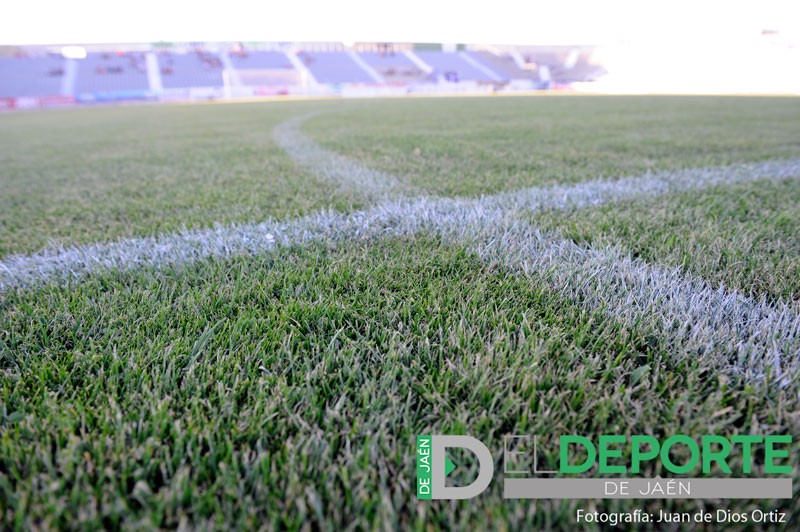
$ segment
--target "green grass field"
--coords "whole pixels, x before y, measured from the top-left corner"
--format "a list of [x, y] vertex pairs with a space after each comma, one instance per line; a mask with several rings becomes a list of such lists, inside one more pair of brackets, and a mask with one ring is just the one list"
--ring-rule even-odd
[[315, 103], [259, 106], [184, 106], [81, 109], [42, 113], [3, 116], [0, 131], [0, 156], [4, 192], [0, 198], [0, 256], [33, 252], [45, 247], [175, 231], [185, 227], [204, 227], [216, 223], [233, 223], [306, 214], [330, 205], [342, 209], [359, 206], [357, 196], [337, 195], [334, 187], [297, 167], [272, 141], [272, 127], [300, 111], [307, 112]]
[[679, 266], [688, 273], [700, 276], [715, 284], [735, 288], [747, 294], [797, 302], [800, 288], [800, 187], [795, 179], [775, 183], [762, 181], [740, 185], [713, 188], [708, 191], [677, 194], [667, 198], [657, 198], [624, 205], [603, 206], [592, 209], [576, 209], [566, 212], [553, 211], [533, 216], [533, 221], [544, 229], [560, 233], [565, 237], [585, 244], [618, 245], [649, 262]]
[[[0, 486], [0, 528], [256, 528], [575, 529], [575, 510], [779, 509], [800, 520], [800, 442], [800, 327], [800, 284], [800, 173], [790, 161], [800, 157], [800, 100], [787, 98], [573, 97], [427, 99], [104, 108], [0, 115]], [[790, 434], [795, 499], [776, 501], [504, 501], [499, 472], [487, 493], [467, 501], [416, 501], [413, 439], [415, 434], [472, 434], [492, 449], [499, 469], [505, 434], [690, 434]], [[468, 210], [477, 197], [535, 187], [584, 184], [660, 172], [778, 160], [787, 174], [578, 207], [529, 206], [483, 222]], [[144, 261], [141, 250], [124, 255], [130, 238], [192, 231], [275, 220], [316, 228], [306, 217], [332, 209], [321, 236], [277, 245], [264, 251], [197, 254], [180, 262]], [[317, 162], [334, 153], [400, 181], [407, 194], [399, 200], [387, 192], [387, 218], [375, 222], [375, 200], [341, 176], [335, 183]], [[69, 278], [71, 246], [114, 242], [127, 267], [103, 266]], [[298, 129], [321, 147], [313, 165], [287, 155], [273, 130], [292, 117], [307, 116]], [[415, 231], [398, 229], [407, 197], [430, 197], [431, 223]], [[731, 294], [742, 320], [713, 307], [718, 294]], [[747, 320], [782, 314], [755, 338], [748, 335]], [[694, 315], [724, 314], [717, 325], [671, 323]], [[454, 219], [444, 198], [462, 196], [467, 214]], [[341, 219], [362, 221], [370, 231], [344, 232]], [[685, 312], [661, 294], [691, 295]], [[77, 248], [75, 260], [87, 262], [96, 248]], [[538, 250], [553, 257], [528, 263], [525, 254]], [[528, 250], [524, 235], [541, 237], [543, 244]], [[544, 450], [539, 459], [554, 466], [557, 454]], [[492, 219], [510, 224], [493, 233]], [[656, 294], [637, 308], [637, 296]], [[462, 467], [458, 479], [475, 473]]]

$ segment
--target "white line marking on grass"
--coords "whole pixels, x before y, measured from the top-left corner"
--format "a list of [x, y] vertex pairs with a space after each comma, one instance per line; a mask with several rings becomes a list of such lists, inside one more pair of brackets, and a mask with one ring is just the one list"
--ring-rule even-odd
[[[722, 288], [714, 289], [706, 281], [682, 275], [679, 270], [650, 265], [640, 260], [633, 260], [619, 247], [585, 247], [541, 233], [519, 215], [534, 209], [582, 206], [719, 184], [775, 176], [800, 176], [800, 159], [720, 168], [667, 172], [614, 182], [585, 183], [571, 187], [540, 188], [474, 200], [433, 198], [391, 201], [364, 211], [348, 214], [326, 211], [296, 220], [188, 231], [154, 238], [133, 239], [10, 258], [0, 265], [0, 290], [49, 282], [67, 282], [96, 272], [133, 269], [144, 266], [159, 268], [210, 258], [263, 253], [274, 248], [322, 241], [335, 242], [432, 233], [449, 242], [464, 243], [486, 260], [494, 260], [534, 278], [541, 279], [563, 295], [630, 325], [636, 323], [663, 336], [678, 353], [708, 357], [716, 367], [753, 376], [763, 375], [765, 365], [772, 367], [775, 374], [786, 382], [797, 374], [800, 351], [800, 315], [787, 303], [768, 304]], [[628, 182], [630, 187], [616, 185]]]
[[[571, 185], [560, 185], [548, 187], [537, 187], [500, 193], [480, 199], [501, 208], [531, 208], [554, 209], [581, 208], [595, 205], [700, 188], [707, 188], [717, 185], [728, 185], [768, 178], [777, 179], [800, 176], [800, 159], [787, 159], [734, 165], [653, 172], [614, 180], [598, 179]], [[273, 135], [278, 145], [283, 149], [299, 164], [309, 169], [321, 178], [335, 182], [345, 189], [358, 191], [368, 196], [373, 201], [412, 196], [412, 189], [393, 176], [367, 167], [356, 161], [321, 147], [303, 133], [299, 128], [304, 122], [322, 113], [310, 113], [291, 118], [275, 127]]]
[[109, 243], [100, 243], [42, 251], [35, 254], [10, 256], [0, 262], [0, 290], [52, 281], [65, 281], [103, 270], [135, 268], [141, 266], [170, 266], [208, 257], [225, 257], [244, 253], [252, 254], [271, 249], [275, 244], [276, 235], [292, 235], [290, 240], [282, 239], [280, 243], [289, 244], [320, 240], [358, 237], [362, 231], [371, 235], [377, 230], [375, 224], [385, 224], [388, 232], [399, 226], [417, 225], [406, 217], [418, 216], [422, 210], [430, 212], [428, 225], [449, 224], [454, 204], [461, 210], [487, 212], [501, 211], [512, 217], [540, 209], [565, 209], [633, 199], [642, 196], [654, 196], [679, 190], [700, 189], [715, 185], [767, 179], [784, 179], [791, 176], [800, 176], [800, 159], [711, 168], [681, 170], [626, 178], [616, 181], [594, 181], [575, 185], [527, 189], [514, 193], [503, 193], [478, 199], [419, 198], [390, 200], [373, 208], [348, 214], [325, 211], [303, 218], [280, 222], [271, 220], [258, 224], [219, 226], [209, 229], [185, 231], [148, 238], [132, 238]]
[[662, 335], [679, 354], [704, 356], [721, 368], [762, 376], [766, 365], [772, 366], [777, 377], [787, 381], [797, 372], [800, 355], [800, 319], [796, 310], [784, 302], [771, 305], [722, 288], [714, 289], [702, 279], [683, 276], [678, 270], [654, 266], [632, 259], [617, 247], [581, 247], [574, 243], [543, 235], [521, 217], [524, 213], [542, 209], [565, 209], [763, 179], [781, 179], [800, 176], [800, 159], [651, 173], [617, 180], [597, 180], [569, 186], [540, 187], [475, 199], [403, 199], [408, 190], [394, 177], [365, 167], [357, 162], [320, 147], [298, 129], [312, 114], [286, 120], [274, 130], [274, 139], [294, 160], [343, 188], [360, 192], [372, 201], [385, 200], [381, 205], [349, 215], [328, 211], [295, 220], [187, 231], [153, 238], [137, 238], [11, 257], [0, 263], [0, 290], [52, 282], [66, 283], [96, 272], [133, 269], [144, 266], [162, 268], [210, 258], [262, 253], [283, 246], [323, 241], [341, 241], [432, 233], [445, 240], [465, 244], [486, 260], [495, 260], [525, 274], [543, 280], [566, 297], [603, 312], [622, 323], [637, 324]]
[[321, 147], [303, 133], [300, 128], [304, 122], [320, 113], [311, 113], [291, 118], [275, 127], [273, 137], [277, 144], [293, 159], [299, 164], [307, 168], [320, 178], [337, 184], [341, 189], [362, 194], [373, 202], [392, 197], [408, 195], [411, 189], [403, 184], [395, 177], [367, 167], [349, 158]]
[[641, 175], [612, 180], [599, 179], [571, 185], [558, 185], [550, 187], [525, 189], [520, 191], [500, 193], [490, 197], [483, 198], [487, 203], [498, 207], [520, 209], [546, 209], [563, 210], [573, 208], [580, 208], [696, 189], [703, 189], [721, 185], [731, 185], [765, 179], [777, 180], [800, 177], [800, 159], [788, 159], [751, 163], [744, 163], [725, 166], [652, 172]]
[[620, 247], [581, 247], [571, 241], [555, 240], [543, 235], [526, 223], [515, 224], [506, 219], [505, 225], [499, 223], [494, 231], [487, 228], [477, 237], [473, 245], [485, 259], [494, 259], [536, 278], [544, 277], [550, 286], [567, 298], [604, 313], [619, 323], [638, 326], [640, 330], [651, 330], [665, 338], [671, 351], [681, 356], [702, 356], [719, 370], [732, 370], [750, 377], [763, 377], [766, 364], [772, 367], [773, 375], [786, 385], [795, 377], [800, 361], [800, 315], [790, 304], [783, 302], [770, 304], [763, 298], [755, 300], [734, 291], [713, 287], [702, 279], [682, 274], [679, 269], [651, 265], [632, 257]]

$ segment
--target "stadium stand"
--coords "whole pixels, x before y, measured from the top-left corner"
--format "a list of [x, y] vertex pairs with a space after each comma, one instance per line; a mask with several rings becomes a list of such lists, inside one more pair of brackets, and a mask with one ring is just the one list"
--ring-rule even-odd
[[363, 60], [382, 76], [387, 83], [420, 83], [428, 80], [428, 75], [404, 54], [390, 51], [388, 52], [360, 52], [359, 55]]
[[276, 51], [251, 51], [243, 52], [231, 52], [229, 55], [234, 68], [239, 69], [289, 69], [294, 68], [285, 53]]
[[276, 92], [279, 94], [287, 92], [287, 87], [301, 85], [303, 73], [296, 69], [291, 57], [284, 52], [274, 51], [246, 51], [239, 49], [220, 55], [226, 67], [230, 69], [228, 83], [233, 86], [257, 88], [272, 87], [284, 87], [284, 91]]
[[480, 62], [486, 65], [503, 78], [504, 81], [521, 80], [538, 80], [538, 77], [534, 70], [523, 69], [519, 67], [514, 59], [509, 55], [501, 55], [486, 51], [480, 51], [474, 52], [470, 51], [465, 53]]
[[556, 72], [556, 80], [560, 83], [568, 84], [569, 83], [585, 81], [593, 81], [607, 72], [604, 68], [595, 64], [590, 61], [590, 53], [575, 51], [575, 58], [568, 58], [564, 71]]
[[8, 57], [0, 58], [0, 97], [34, 97], [58, 95], [62, 93], [62, 85], [66, 69], [66, 61], [60, 56], [45, 56], [43, 57]]
[[487, 67], [474, 60], [470, 61], [471, 57], [460, 53], [447, 52], [435, 50], [419, 50], [414, 52], [421, 60], [432, 67], [435, 74], [438, 78], [453, 82], [462, 81], [487, 82], [496, 82], [501, 81], [501, 77], [495, 74]]
[[592, 80], [606, 72], [602, 67], [591, 64], [589, 60], [590, 52], [572, 47], [540, 47], [524, 54], [525, 62], [536, 64], [540, 68], [545, 65], [549, 71], [552, 81], [559, 84], [566, 84], [574, 82]]
[[85, 59], [77, 60], [77, 76], [74, 89], [75, 93], [105, 93], [139, 91], [147, 91], [149, 87], [145, 54], [140, 52], [130, 52], [128, 53], [90, 53]]
[[158, 54], [158, 63], [160, 70], [162, 86], [166, 89], [184, 89], [202, 87], [223, 87], [223, 81], [222, 72], [224, 67], [222, 61], [218, 55], [207, 52], [198, 51], [193, 53], [178, 53], [162, 52]]
[[312, 73], [317, 82], [334, 84], [349, 83], [375, 83], [375, 79], [348, 54], [344, 52], [314, 52], [302, 51], [297, 53], [298, 57]]
[[65, 58], [52, 47], [41, 46], [11, 51], [0, 57], [0, 109], [121, 101], [137, 99], [162, 100], [237, 98], [277, 95], [337, 95], [345, 97], [474, 92], [518, 91], [569, 87], [571, 83], [594, 80], [606, 72], [591, 61], [594, 48], [583, 46], [476, 47], [467, 51], [447, 51], [434, 47], [415, 49], [412, 43], [364, 43], [348, 48], [339, 43], [253, 43], [253, 49], [245, 49], [244, 44], [209, 43], [210, 51], [201, 43], [172, 43], [167, 47], [142, 44], [119, 49], [94, 45], [77, 56], [68, 51]]

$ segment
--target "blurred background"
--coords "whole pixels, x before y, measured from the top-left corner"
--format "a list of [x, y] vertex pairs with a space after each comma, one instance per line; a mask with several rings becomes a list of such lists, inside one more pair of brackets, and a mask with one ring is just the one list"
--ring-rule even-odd
[[412, 94], [489, 94], [547, 90], [604, 93], [749, 94], [800, 94], [800, 9], [795, 2], [776, 0], [755, 2], [611, 1], [524, 2], [504, 0], [480, 3], [411, 1], [382, 3], [359, 1], [228, 2], [214, 5], [194, 2], [114, 2], [86, 1], [60, 2], [41, 0], [5, 6], [0, 26], [0, 109], [29, 108], [105, 102], [198, 100], [295, 96], [396, 96]]

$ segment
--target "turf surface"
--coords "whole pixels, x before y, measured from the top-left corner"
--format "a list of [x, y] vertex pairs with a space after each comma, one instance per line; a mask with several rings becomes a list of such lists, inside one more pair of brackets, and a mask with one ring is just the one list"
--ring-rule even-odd
[[800, 150], [800, 102], [797, 98], [663, 97], [570, 96], [557, 98], [499, 98], [347, 102], [338, 113], [324, 114], [307, 123], [305, 130], [314, 140], [334, 150], [346, 153], [370, 166], [399, 175], [416, 188], [432, 194], [474, 196], [525, 187], [578, 182], [596, 178], [617, 178], [653, 170], [720, 165], [737, 162], [796, 156]]
[[746, 294], [800, 303], [800, 180], [789, 179], [781, 182], [762, 181], [631, 202], [603, 206], [598, 208], [538, 213], [530, 218], [544, 230], [550, 230], [584, 245], [619, 245], [633, 255], [652, 263], [681, 267], [686, 272], [707, 279], [716, 285], [736, 288]]
[[[625, 327], [557, 296], [532, 275], [524, 278], [483, 262], [459, 247], [425, 238], [371, 242], [342, 249], [322, 247], [256, 259], [205, 262], [175, 271], [103, 275], [70, 287], [22, 291], [8, 295], [2, 305], [2, 426], [0, 450], [4, 522], [11, 526], [178, 526], [181, 521], [222, 527], [272, 525], [438, 526], [567, 525], [582, 501], [539, 504], [502, 502], [499, 482], [482, 498], [456, 503], [416, 503], [412, 490], [414, 434], [468, 432], [494, 448], [502, 447], [502, 434], [606, 433], [701, 434], [798, 433], [798, 387], [754, 386], [714, 374], [701, 358], [682, 357], [649, 331]], [[683, 512], [700, 508], [692, 501], [672, 504]], [[635, 502], [609, 502], [605, 508], [639, 507]], [[543, 458], [553, 464], [557, 457], [549, 452]]]
[[79, 109], [45, 113], [20, 113], [0, 116], [0, 257], [74, 244], [208, 227], [216, 223], [245, 223], [304, 214], [326, 207], [347, 211], [366, 205], [357, 187], [349, 191], [293, 162], [275, 142], [272, 128], [293, 116], [313, 114], [301, 129], [322, 145], [399, 178], [408, 189], [419, 194], [476, 196], [524, 187], [635, 175], [654, 169], [668, 169], [797, 156], [800, 150], [800, 102], [790, 98], [703, 98], [577, 97], [555, 98], [512, 98], [429, 100], [349, 101]]
[[25, 113], [0, 116], [0, 181], [4, 190], [0, 197], [0, 256], [37, 251], [41, 248], [171, 232], [182, 229], [208, 227], [216, 223], [239, 223], [306, 214], [328, 206], [341, 209], [360, 207], [359, 197], [342, 192], [296, 165], [274, 142], [271, 129], [294, 114], [317, 108], [317, 103], [277, 105], [176, 106], [73, 109], [42, 113]]
[[[481, 256], [465, 245], [423, 233], [402, 238], [323, 238], [311, 244], [163, 267], [100, 271], [76, 281], [0, 290], [0, 528], [237, 528], [574, 528], [576, 509], [693, 511], [719, 507], [712, 501], [503, 501], [497, 478], [488, 493], [470, 501], [417, 502], [414, 496], [414, 435], [424, 433], [468, 433], [500, 450], [504, 434], [779, 434], [793, 434], [792, 457], [800, 452], [800, 382], [795, 374], [778, 382], [768, 371], [760, 381], [720, 372], [712, 359], [675, 345], [647, 319], [626, 320], [553, 286], [546, 272], [515, 269]], [[646, 171], [800, 156], [800, 105], [796, 99], [539, 97], [114, 108], [0, 115], [0, 257], [35, 251], [46, 245], [84, 243], [198, 227], [292, 217], [328, 207], [347, 212], [366, 206], [364, 197], [289, 158], [274, 141], [273, 128], [288, 119], [313, 113], [301, 130], [322, 145], [394, 177], [421, 194], [473, 196], [531, 186], [635, 175]], [[678, 267], [720, 288], [785, 301], [798, 301], [798, 180], [755, 182], [578, 210], [532, 212], [523, 220], [581, 245], [616, 246], [657, 266]], [[781, 508], [800, 519], [796, 498], [787, 502], [728, 501], [723, 507], [735, 511]], [[542, 460], [552, 464], [557, 456], [544, 450]], [[474, 470], [453, 473], [467, 479]]]

